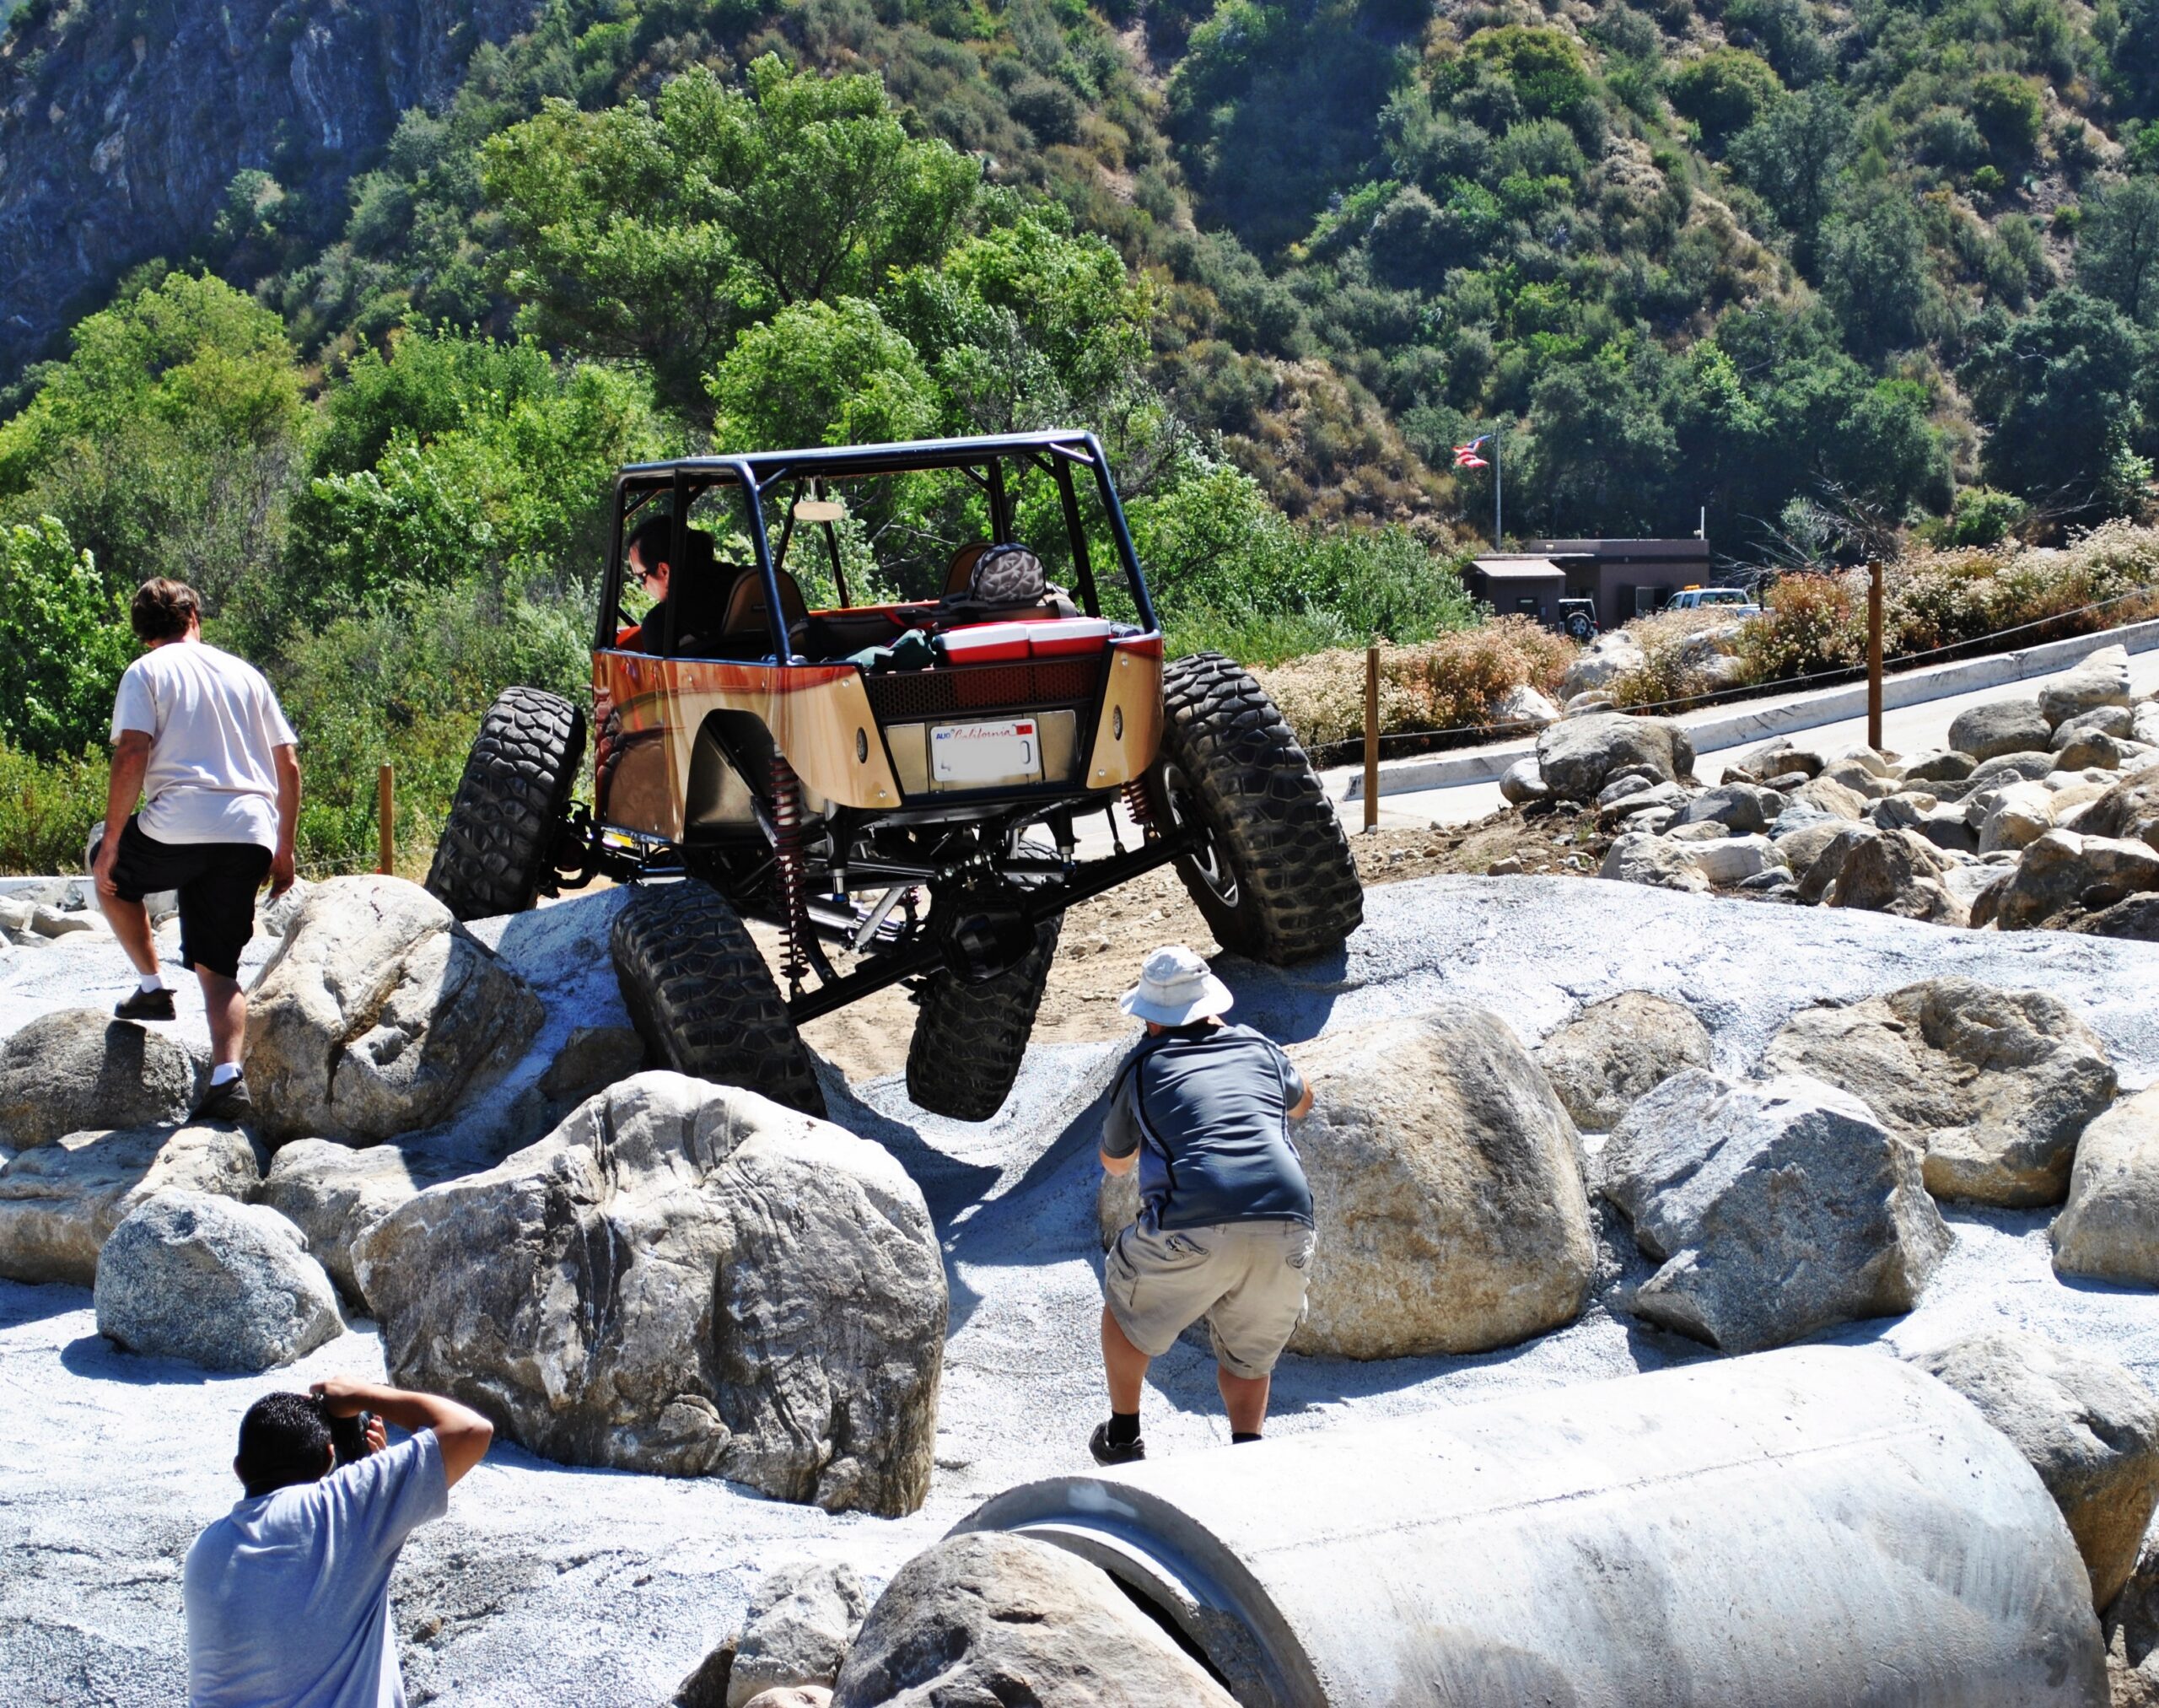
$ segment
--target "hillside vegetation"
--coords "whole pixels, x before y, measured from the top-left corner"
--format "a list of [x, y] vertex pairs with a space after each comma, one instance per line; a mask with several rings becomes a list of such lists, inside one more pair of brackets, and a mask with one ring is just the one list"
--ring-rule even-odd
[[[1743, 561], [1842, 562], [1911, 531], [1943, 547], [2039, 538], [2146, 508], [2159, 438], [2159, 0], [1660, 1], [1654, 4], [1080, 4], [1078, 0], [806, 0], [782, 7], [564, 0], [451, 8], [453, 72], [428, 77], [392, 123], [396, 78], [310, 77], [307, 123], [212, 124], [220, 90], [259, 93], [369, 9], [288, 0], [216, 52], [148, 7], [24, 0], [0, 41], [0, 144], [21, 160], [44, 124], [71, 140], [32, 187], [121, 226], [162, 164], [139, 137], [202, 138], [192, 173], [231, 169], [191, 228], [123, 275], [0, 402], [0, 513], [12, 569], [0, 590], [0, 734], [40, 778], [95, 738], [117, 649], [70, 619], [156, 572], [201, 586], [223, 638], [266, 660], [308, 736], [315, 777], [304, 846], [320, 865], [361, 858], [377, 759], [409, 777], [407, 840], [423, 849], [476, 710], [503, 681], [577, 682], [606, 475], [619, 461], [678, 451], [1081, 422], [1110, 442], [1173, 638], [1270, 662], [1379, 633], [1419, 644], [1474, 618], [1448, 566], [1489, 526], [1489, 474], [1449, 467], [1451, 445], [1498, 434], [1511, 534], [1692, 531]], [[23, 179], [0, 197], [0, 315], [19, 331], [43, 314]], [[963, 538], [972, 520], [950, 506], [926, 531]]]

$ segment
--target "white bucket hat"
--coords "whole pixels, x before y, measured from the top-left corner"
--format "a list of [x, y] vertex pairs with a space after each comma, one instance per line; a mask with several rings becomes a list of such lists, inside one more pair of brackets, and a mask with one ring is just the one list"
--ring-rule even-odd
[[1232, 994], [1195, 952], [1182, 944], [1152, 951], [1144, 962], [1139, 984], [1122, 998], [1118, 1005], [1124, 1013], [1166, 1026], [1179, 1026], [1225, 1012], [1234, 1002]]

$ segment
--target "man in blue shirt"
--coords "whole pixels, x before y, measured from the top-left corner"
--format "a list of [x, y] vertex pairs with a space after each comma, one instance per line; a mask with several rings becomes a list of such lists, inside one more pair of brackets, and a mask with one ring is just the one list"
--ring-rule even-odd
[[[235, 1468], [246, 1495], [200, 1536], [187, 1554], [183, 1579], [189, 1649], [189, 1708], [403, 1708], [406, 1700], [389, 1614], [388, 1580], [408, 1533], [447, 1511], [448, 1490], [482, 1459], [492, 1438], [492, 1425], [478, 1413], [447, 1398], [342, 1379], [315, 1384], [310, 1395], [277, 1393], [255, 1403], [243, 1419]], [[370, 1431], [369, 1453], [338, 1464], [329, 1421], [365, 1411], [413, 1435], [386, 1449], [379, 1427]]]
[[1103, 1167], [1115, 1175], [1139, 1168], [1142, 1206], [1138, 1220], [1122, 1232], [1106, 1260], [1101, 1339], [1112, 1416], [1096, 1430], [1089, 1445], [1098, 1463], [1118, 1465], [1145, 1457], [1138, 1416], [1145, 1370], [1193, 1323], [1206, 1316], [1234, 1443], [1260, 1439], [1275, 1361], [1306, 1312], [1306, 1289], [1314, 1245], [1311, 1194], [1287, 1126], [1309, 1112], [1312, 1094], [1284, 1052], [1253, 1028], [1222, 1024], [1233, 997], [1193, 951], [1179, 945], [1155, 951], [1120, 1007], [1146, 1022], [1147, 1032], [1126, 1062], [1112, 1091], [1100, 1152]]

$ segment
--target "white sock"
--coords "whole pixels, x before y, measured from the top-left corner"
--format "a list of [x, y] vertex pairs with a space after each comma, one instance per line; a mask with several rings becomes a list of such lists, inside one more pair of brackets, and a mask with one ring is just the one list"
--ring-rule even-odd
[[150, 973], [140, 975], [140, 989], [145, 994], [164, 990], [166, 987], [160, 973]]
[[237, 1064], [220, 1064], [213, 1066], [210, 1081], [212, 1087], [222, 1086], [240, 1077], [241, 1069]]

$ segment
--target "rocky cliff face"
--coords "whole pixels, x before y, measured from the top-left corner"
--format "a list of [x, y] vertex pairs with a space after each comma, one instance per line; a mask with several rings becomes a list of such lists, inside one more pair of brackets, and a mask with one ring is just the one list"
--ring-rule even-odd
[[127, 268], [159, 256], [181, 261], [204, 245], [235, 173], [266, 171], [333, 228], [341, 217], [346, 180], [369, 164], [406, 109], [439, 107], [455, 90], [475, 49], [528, 27], [539, 0], [24, 0], [0, 51], [0, 380], [11, 379], [25, 362], [54, 352], [73, 320], [99, 305]]

